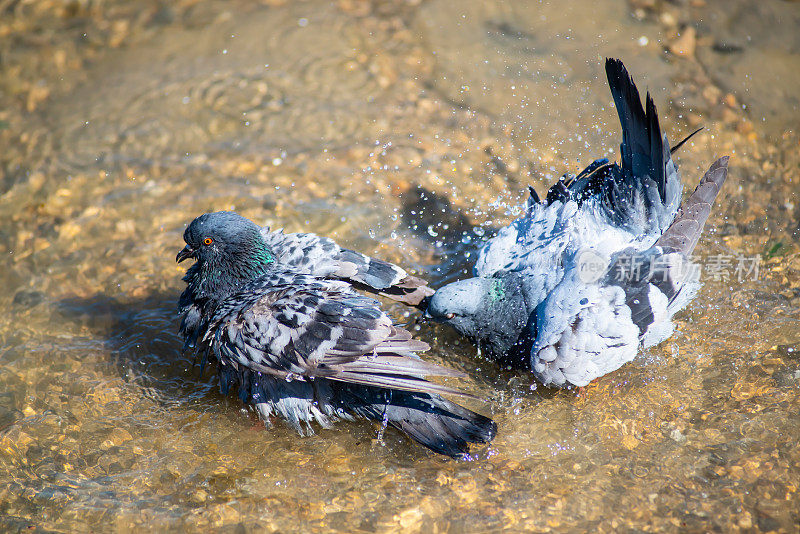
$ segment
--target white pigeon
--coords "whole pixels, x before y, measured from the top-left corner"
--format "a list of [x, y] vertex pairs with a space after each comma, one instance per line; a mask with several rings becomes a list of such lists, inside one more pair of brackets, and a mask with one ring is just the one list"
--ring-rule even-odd
[[681, 205], [682, 183], [671, 155], [686, 139], [671, 149], [660, 129], [653, 100], [648, 92], [644, 109], [635, 85], [620, 60], [606, 59], [606, 73], [622, 127], [621, 164], [598, 159], [576, 176], [565, 176], [550, 188], [543, 202], [533, 189], [524, 214], [483, 245], [474, 269], [475, 277], [443, 286], [430, 299], [427, 315], [448, 325], [473, 340], [492, 357], [507, 365], [529, 368], [544, 385], [556, 387], [582, 386], [634, 359], [639, 348], [657, 345], [673, 333], [672, 316], [690, 302], [700, 286], [697, 267], [689, 259], [727, 174], [728, 156], [716, 160], [687, 200]]

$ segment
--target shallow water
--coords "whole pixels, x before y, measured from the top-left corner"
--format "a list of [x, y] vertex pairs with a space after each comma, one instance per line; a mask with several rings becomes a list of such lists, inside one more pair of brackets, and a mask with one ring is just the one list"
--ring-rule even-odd
[[[797, 531], [800, 525], [800, 418], [800, 222], [797, 77], [800, 67], [796, 1], [580, 2], [405, 2], [151, 2], [53, 3], [0, 2], [0, 282], [4, 287], [0, 325], [0, 526], [6, 531], [281, 530], [415, 531], [584, 530]], [[721, 155], [732, 154], [730, 177], [698, 249], [707, 264], [728, 257], [727, 280], [706, 276], [702, 293], [678, 319], [677, 335], [589, 387], [584, 395], [536, 387], [531, 377], [500, 369], [448, 331], [387, 302], [392, 315], [434, 346], [428, 357], [466, 370], [471, 377], [457, 385], [486, 400], [470, 406], [497, 419], [501, 432], [468, 463], [437, 458], [390, 431], [380, 441], [369, 423], [344, 423], [302, 439], [281, 423], [268, 431], [234, 399], [220, 396], [214, 376], [180, 355], [174, 313], [183, 267], [173, 263], [185, 224], [204, 210], [231, 209], [274, 227], [328, 234], [343, 244], [405, 264], [438, 285], [468, 270], [476, 239], [513, 219], [529, 183], [538, 188], [606, 153], [615, 158], [619, 127], [601, 69], [605, 55], [622, 57], [640, 86], [652, 90], [669, 139], [675, 142], [701, 124], [706, 128], [677, 154], [687, 188]], [[737, 257], [760, 258], [759, 276], [737, 280]]]

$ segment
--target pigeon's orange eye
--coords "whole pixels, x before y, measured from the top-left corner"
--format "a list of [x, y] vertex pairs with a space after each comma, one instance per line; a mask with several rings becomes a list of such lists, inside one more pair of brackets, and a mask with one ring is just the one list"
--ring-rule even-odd
[[208, 237], [204, 239], [203, 243], [206, 245], [210, 245], [213, 243], [213, 239], [209, 237]]

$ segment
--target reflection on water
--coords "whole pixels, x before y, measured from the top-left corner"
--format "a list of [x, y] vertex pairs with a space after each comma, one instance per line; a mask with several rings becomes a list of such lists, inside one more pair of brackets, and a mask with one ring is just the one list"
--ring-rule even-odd
[[[798, 125], [798, 10], [792, 1], [622, 2], [437, 2], [226, 2], [56, 3], [0, 2], [0, 279], [6, 312], [0, 319], [0, 524], [3, 530], [228, 530], [491, 531], [501, 529], [795, 530], [798, 524], [800, 347], [800, 223]], [[343, 423], [303, 440], [282, 424], [268, 431], [233, 398], [220, 397], [213, 374], [180, 355], [173, 313], [183, 271], [172, 262], [185, 224], [202, 211], [231, 208], [274, 227], [327, 233], [349, 246], [410, 266], [438, 285], [461, 275], [471, 265], [475, 242], [513, 218], [530, 182], [538, 188], [593, 158], [616, 150], [618, 125], [600, 70], [605, 55], [622, 57], [642, 88], [650, 87], [673, 142], [702, 123], [706, 129], [678, 153], [683, 176], [689, 187], [720, 154], [733, 154], [729, 182], [699, 248], [703, 256], [761, 256], [759, 280], [707, 280], [701, 295], [680, 318], [677, 335], [589, 388], [585, 396], [537, 387], [530, 377], [499, 369], [446, 329], [426, 324], [398, 305], [386, 304], [398, 321], [416, 324], [419, 337], [432, 343], [430, 358], [468, 371], [463, 387], [485, 400], [471, 406], [492, 415], [501, 427], [497, 440], [469, 464], [434, 457], [392, 432], [379, 441], [368, 423]]]

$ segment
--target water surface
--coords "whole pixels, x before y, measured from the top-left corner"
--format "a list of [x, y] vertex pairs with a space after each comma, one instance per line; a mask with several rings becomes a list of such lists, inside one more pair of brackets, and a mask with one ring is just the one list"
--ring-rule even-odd
[[[800, 222], [797, 77], [800, 67], [797, 2], [570, 2], [360, 2], [117, 2], [64, 4], [45, 1], [0, 5], [0, 267], [2, 317], [0, 321], [0, 526], [8, 531], [274, 531], [721, 530], [797, 531], [800, 505], [800, 392]], [[469, 405], [496, 419], [501, 432], [468, 463], [435, 457], [394, 432], [380, 440], [371, 423], [342, 423], [303, 439], [282, 423], [268, 431], [234, 399], [219, 395], [215, 377], [180, 355], [174, 313], [183, 267], [173, 263], [184, 227], [194, 216], [208, 210], [233, 209], [264, 224], [333, 236], [339, 243], [407, 265], [437, 285], [466, 274], [481, 236], [513, 219], [530, 183], [539, 189], [601, 155], [617, 156], [618, 124], [601, 66], [605, 56], [622, 57], [642, 89], [652, 90], [666, 131], [673, 143], [700, 125], [706, 128], [676, 155], [688, 189], [717, 156], [732, 154], [730, 177], [697, 250], [706, 263], [724, 261], [721, 277], [706, 276], [702, 293], [678, 319], [676, 335], [588, 388], [585, 395], [536, 387], [532, 377], [500, 369], [444, 328], [424, 323], [399, 305], [386, 303], [392, 315], [434, 346], [428, 358], [466, 370], [470, 378], [456, 384], [483, 399]], [[758, 276], [736, 276], [738, 257], [760, 259]]]

